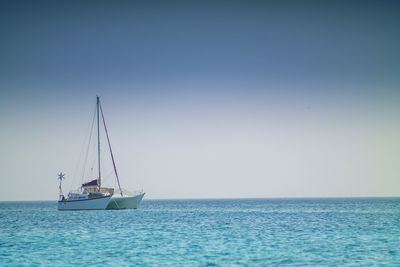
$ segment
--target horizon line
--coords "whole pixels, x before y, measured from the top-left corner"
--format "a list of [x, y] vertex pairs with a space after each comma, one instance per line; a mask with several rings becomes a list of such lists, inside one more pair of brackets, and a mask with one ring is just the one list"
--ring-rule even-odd
[[[381, 198], [379, 199], [387, 198], [385, 199], [394, 198], [400, 198], [400, 195], [395, 196], [390, 196], [316, 196], [290, 197], [223, 197], [217, 198], [219, 197], [201, 198], [144, 198], [143, 201], [147, 201], [148, 200], [152, 201], [175, 200], [263, 200], [296, 199], [368, 199]], [[0, 200], [0, 202], [50, 202], [54, 201], [55, 202], [59, 200], [49, 199], [51, 200]]]

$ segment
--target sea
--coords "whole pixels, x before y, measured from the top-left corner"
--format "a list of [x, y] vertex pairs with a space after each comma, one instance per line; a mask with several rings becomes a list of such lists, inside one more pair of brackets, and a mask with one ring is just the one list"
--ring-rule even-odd
[[314, 198], [310, 199], [226, 199], [188, 200], [144, 200], [139, 210], [57, 211], [56, 201], [18, 202], [0, 202], [0, 266], [400, 266], [400, 198]]

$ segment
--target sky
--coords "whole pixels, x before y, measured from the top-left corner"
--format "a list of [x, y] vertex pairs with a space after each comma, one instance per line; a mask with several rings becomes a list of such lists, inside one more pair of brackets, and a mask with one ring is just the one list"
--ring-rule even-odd
[[[400, 65], [400, 4], [395, 1], [63, 1], [0, 1], [0, 200], [56, 200], [58, 196], [57, 172], [62, 171], [67, 175], [62, 188], [66, 192], [95, 177], [96, 168], [81, 172], [97, 94], [101, 99], [122, 186], [131, 191], [143, 188], [148, 199], [193, 198], [349, 197], [366, 196], [400, 196]], [[105, 175], [112, 171], [107, 155], [106, 139], [101, 141]], [[104, 177], [112, 185], [113, 178]]]

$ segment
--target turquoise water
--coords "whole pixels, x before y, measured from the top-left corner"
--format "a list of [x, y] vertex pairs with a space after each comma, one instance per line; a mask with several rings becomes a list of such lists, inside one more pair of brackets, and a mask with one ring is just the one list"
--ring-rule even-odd
[[145, 200], [140, 210], [100, 211], [56, 211], [56, 202], [0, 202], [0, 266], [63, 266], [67, 265], [112, 266], [269, 266], [273, 265], [290, 266], [347, 266], [400, 266], [400, 198], [372, 199], [307, 199], [201, 200]]

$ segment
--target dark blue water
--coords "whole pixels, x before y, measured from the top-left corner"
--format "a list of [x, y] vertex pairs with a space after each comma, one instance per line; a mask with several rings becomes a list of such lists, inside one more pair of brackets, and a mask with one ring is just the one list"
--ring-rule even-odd
[[373, 265], [400, 266], [400, 198], [372, 199], [306, 199], [210, 200], [145, 200], [140, 210], [100, 211], [57, 211], [55, 202], [0, 202], [0, 266], [63, 266], [67, 265], [112, 266], [267, 266], [275, 265], [290, 266], [344, 266], [369, 266]]

